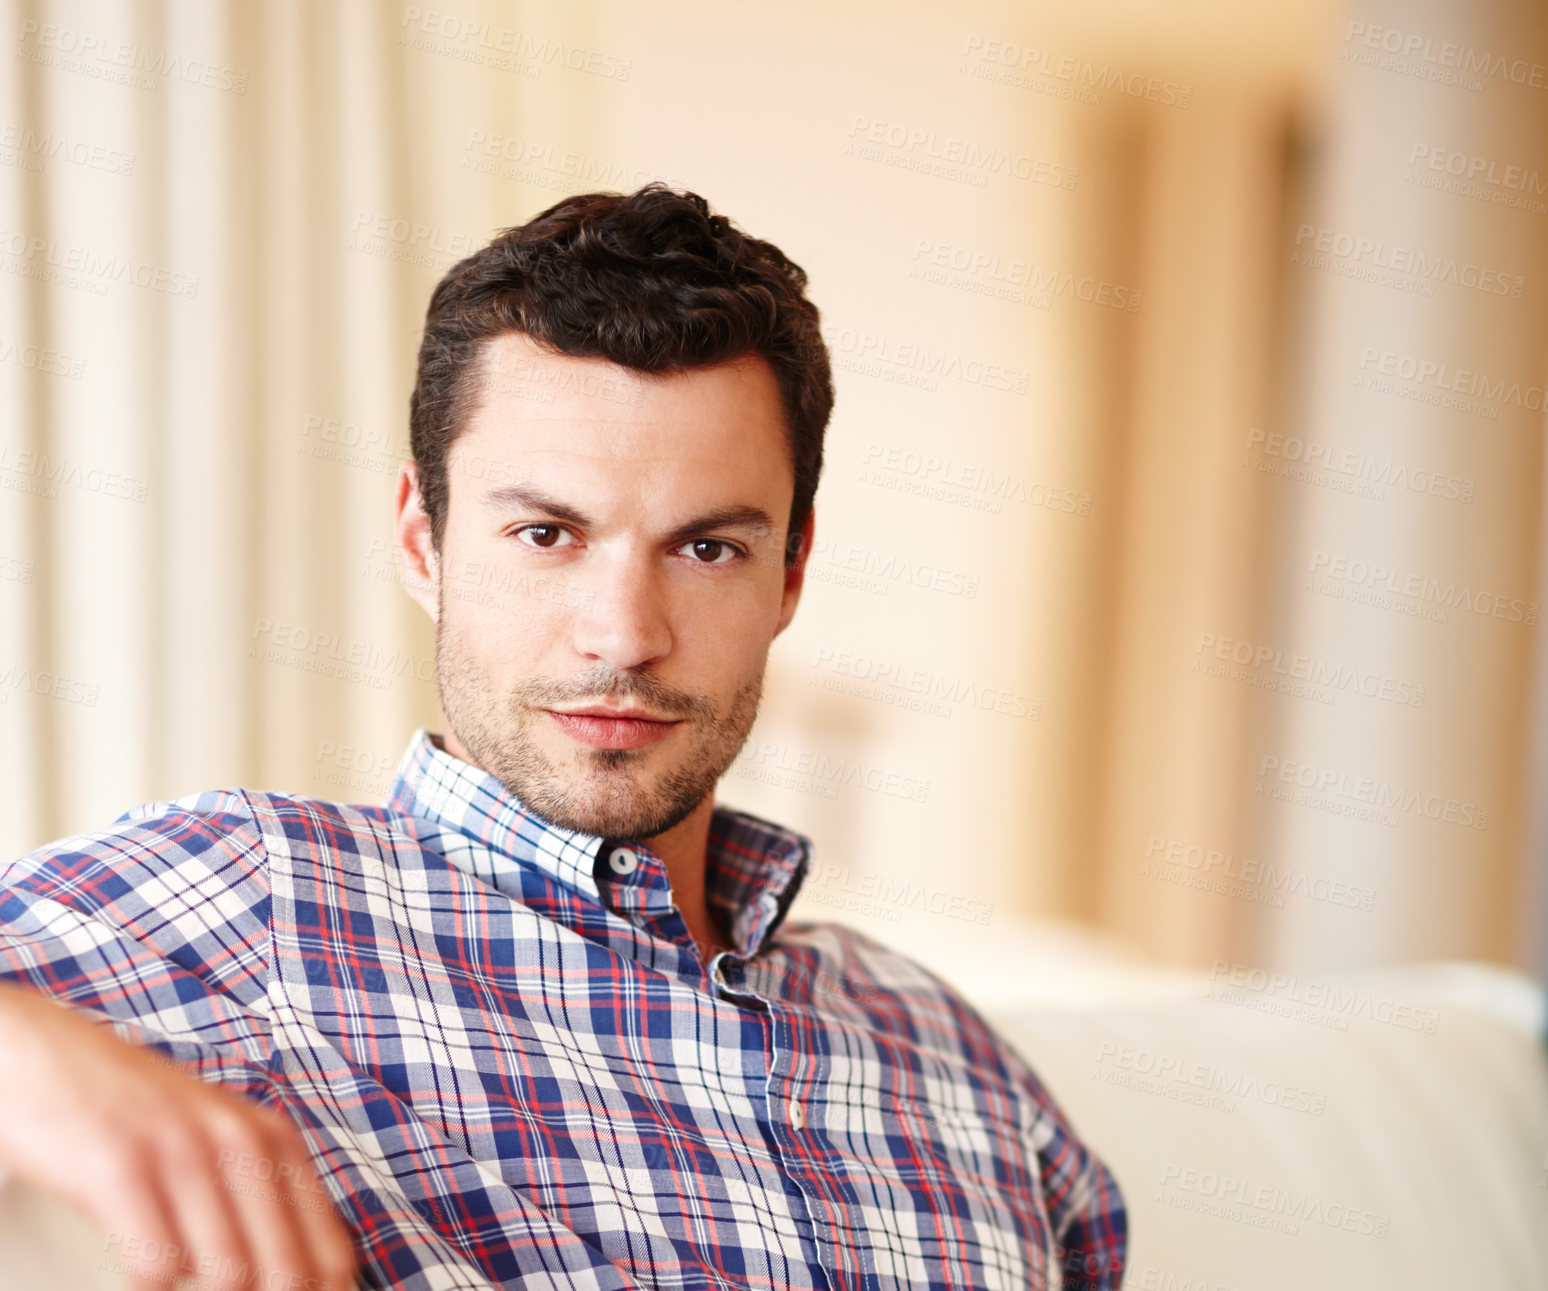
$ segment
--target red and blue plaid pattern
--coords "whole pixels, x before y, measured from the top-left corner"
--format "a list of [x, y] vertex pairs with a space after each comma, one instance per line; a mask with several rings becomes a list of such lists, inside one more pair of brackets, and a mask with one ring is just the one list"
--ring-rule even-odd
[[411, 740], [385, 807], [228, 788], [134, 808], [108, 829], [61, 840], [0, 868], [0, 973], [77, 1007], [194, 1071], [286, 1112], [304, 1131], [320, 1178], [355, 1233], [365, 1285], [420, 1290], [513, 1288], [1001, 1289], [1119, 1287], [1126, 1242], [1126, 1215], [1115, 1179], [1075, 1135], [1033, 1073], [959, 996], [923, 968], [842, 925], [783, 923], [812, 853], [805, 835], [717, 805], [709, 843], [708, 893], [737, 947], [705, 965], [676, 909], [661, 860], [649, 847], [553, 828], [421, 727]]

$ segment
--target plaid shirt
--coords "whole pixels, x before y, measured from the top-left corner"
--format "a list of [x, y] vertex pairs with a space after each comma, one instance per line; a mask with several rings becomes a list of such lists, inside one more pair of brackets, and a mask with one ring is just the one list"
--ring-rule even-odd
[[289, 1114], [305, 1135], [322, 1184], [354, 1232], [366, 1286], [421, 1289], [558, 1288], [1116, 1288], [1121, 1280], [1127, 1220], [1115, 1179], [1080, 1141], [1031, 1071], [957, 994], [923, 968], [842, 925], [781, 923], [811, 860], [806, 836], [717, 804], [708, 843], [708, 898], [737, 947], [704, 964], [674, 903], [661, 858], [647, 846], [555, 829], [421, 728], [412, 738], [384, 807], [228, 788], [135, 807], [109, 829], [63, 839], [0, 868], [0, 973], [74, 1006], [196, 1073]]

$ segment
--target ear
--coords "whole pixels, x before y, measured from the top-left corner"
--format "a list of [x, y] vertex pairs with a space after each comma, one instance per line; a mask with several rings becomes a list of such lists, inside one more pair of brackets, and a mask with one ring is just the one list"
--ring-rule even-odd
[[438, 595], [440, 572], [439, 556], [431, 544], [431, 524], [419, 489], [417, 463], [410, 461], [400, 466], [395, 497], [395, 523], [400, 579], [407, 592], [435, 623], [438, 618]]
[[795, 556], [785, 571], [784, 586], [779, 622], [775, 632], [776, 637], [787, 627], [794, 615], [804, 583], [804, 577], [807, 561], [811, 553], [814, 528], [815, 508], [809, 510], [800, 534], [795, 538], [787, 537], [787, 541], [793, 545], [798, 543]]

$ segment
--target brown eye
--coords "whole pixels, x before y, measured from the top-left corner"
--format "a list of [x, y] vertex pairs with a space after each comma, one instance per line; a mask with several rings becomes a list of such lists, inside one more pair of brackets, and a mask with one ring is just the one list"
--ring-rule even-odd
[[548, 540], [526, 545], [534, 545], [542, 549], [553, 549], [557, 537], [565, 532], [561, 526], [555, 525], [534, 524], [524, 526], [516, 531], [517, 537], [535, 532], [550, 536]]
[[[695, 551], [696, 556], [702, 556], [704, 548], [710, 548], [712, 555], [728, 553], [731, 559], [735, 559], [738, 553], [730, 544], [717, 539], [697, 539], [690, 544]], [[701, 559], [697, 563], [710, 564], [730, 563], [729, 560], [713, 559]]]

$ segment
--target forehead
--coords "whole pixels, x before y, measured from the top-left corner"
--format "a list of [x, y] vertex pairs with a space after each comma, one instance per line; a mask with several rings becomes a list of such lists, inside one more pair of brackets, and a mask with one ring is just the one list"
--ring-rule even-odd
[[777, 380], [767, 361], [756, 355], [666, 374], [637, 372], [600, 357], [580, 357], [558, 353], [523, 333], [507, 332], [485, 341], [480, 353], [476, 402], [451, 452], [494, 454], [511, 463], [557, 454], [662, 466], [671, 463], [766, 473], [783, 460], [789, 474], [790, 456], [786, 419]]

